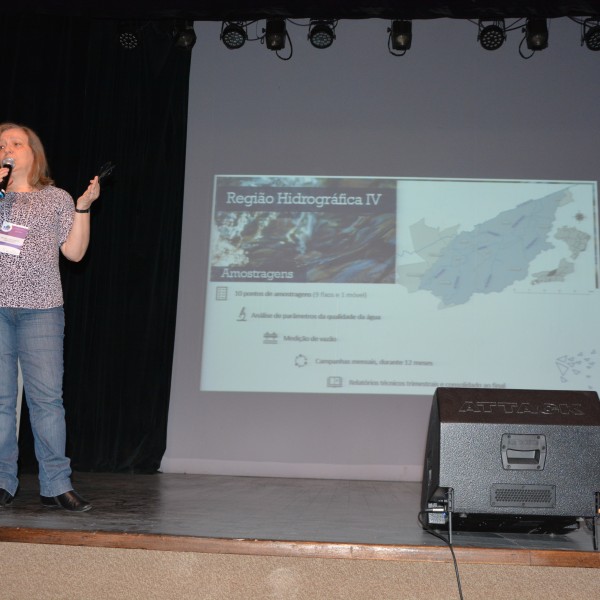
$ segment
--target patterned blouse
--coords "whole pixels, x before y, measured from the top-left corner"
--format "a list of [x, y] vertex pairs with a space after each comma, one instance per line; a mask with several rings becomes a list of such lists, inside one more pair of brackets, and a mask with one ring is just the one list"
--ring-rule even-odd
[[62, 306], [63, 298], [59, 267], [59, 247], [65, 242], [72, 227], [74, 210], [74, 200], [65, 190], [50, 186], [37, 191], [17, 193], [8, 191], [4, 199], [0, 200], [0, 223], [6, 221], [15, 224], [28, 227], [29, 231], [18, 256], [0, 252], [0, 307], [43, 309]]

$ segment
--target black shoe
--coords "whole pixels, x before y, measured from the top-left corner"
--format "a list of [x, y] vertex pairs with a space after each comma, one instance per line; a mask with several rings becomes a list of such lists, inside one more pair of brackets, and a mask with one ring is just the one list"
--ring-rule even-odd
[[93, 507], [89, 502], [81, 497], [73, 489], [57, 496], [40, 496], [41, 503], [46, 507], [61, 507], [67, 511], [78, 512], [84, 512], [89, 510]]
[[14, 496], [10, 494], [6, 489], [0, 488], [0, 506], [7, 506], [11, 504], [14, 498]]

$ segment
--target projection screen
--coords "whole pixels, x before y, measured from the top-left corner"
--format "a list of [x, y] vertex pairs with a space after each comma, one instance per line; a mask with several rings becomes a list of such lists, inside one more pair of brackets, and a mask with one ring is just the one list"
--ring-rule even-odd
[[[303, 26], [289, 24], [290, 43], [279, 57], [256, 40], [230, 51], [219, 41], [220, 23], [195, 23], [198, 41], [192, 53], [183, 234], [176, 338], [167, 446], [162, 471], [245, 475], [420, 480], [431, 399], [436, 386], [579, 390], [600, 388], [599, 338], [597, 148], [598, 56], [580, 45], [578, 25], [568, 19], [551, 20], [548, 48], [526, 59], [519, 56], [520, 30], [511, 32], [503, 47], [492, 53], [477, 45], [477, 27], [470, 22], [445, 19], [414, 22], [412, 48], [401, 58], [387, 52], [387, 22], [374, 19], [339, 22], [334, 45], [323, 51], [309, 46]], [[260, 22], [249, 37], [260, 37]]]

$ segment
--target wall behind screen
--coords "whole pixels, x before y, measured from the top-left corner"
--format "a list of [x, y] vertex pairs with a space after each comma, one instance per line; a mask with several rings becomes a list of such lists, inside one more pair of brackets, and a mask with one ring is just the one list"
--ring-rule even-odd
[[[162, 465], [162, 471], [250, 475], [419, 480], [432, 396], [398, 396], [200, 393], [199, 385], [207, 254], [213, 179], [215, 174], [284, 174], [386, 177], [421, 177], [598, 180], [598, 140], [599, 55], [581, 47], [579, 26], [566, 18], [550, 22], [550, 47], [525, 61], [518, 55], [521, 30], [510, 33], [504, 48], [487, 53], [476, 43], [477, 27], [469, 22], [443, 19], [413, 23], [413, 47], [403, 58], [392, 57], [387, 50], [387, 22], [378, 20], [340, 21], [334, 43], [327, 51], [311, 48], [304, 28], [289, 26], [294, 52], [291, 61], [282, 61], [256, 41], [236, 51], [227, 50], [219, 40], [220, 23], [195, 23], [198, 40], [192, 55], [181, 273], [167, 450]], [[435, 344], [437, 335], [423, 323], [423, 338]], [[235, 378], [237, 364], [230, 364], [231, 378]], [[269, 378], [269, 364], [264, 365], [264, 376]]]

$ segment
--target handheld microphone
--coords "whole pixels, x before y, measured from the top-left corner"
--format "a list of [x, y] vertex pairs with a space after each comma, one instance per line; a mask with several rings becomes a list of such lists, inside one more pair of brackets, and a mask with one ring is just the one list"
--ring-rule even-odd
[[0, 199], [4, 198], [6, 194], [6, 189], [8, 185], [10, 178], [14, 165], [14, 159], [10, 157], [7, 157], [2, 160], [2, 167], [7, 167], [9, 170], [8, 174], [0, 181]]

